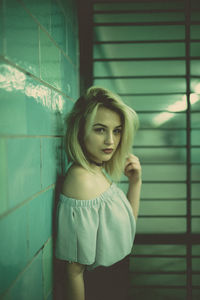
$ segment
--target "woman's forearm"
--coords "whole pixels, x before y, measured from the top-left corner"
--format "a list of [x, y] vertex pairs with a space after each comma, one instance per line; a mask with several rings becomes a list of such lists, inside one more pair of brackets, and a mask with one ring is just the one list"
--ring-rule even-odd
[[138, 180], [137, 182], [131, 183], [130, 181], [128, 190], [127, 195], [127, 197], [131, 205], [135, 219], [137, 219], [139, 210], [140, 199], [140, 195], [141, 191], [142, 180]]
[[66, 288], [67, 288], [66, 292], [67, 296], [67, 300], [85, 300], [85, 291], [84, 284], [83, 273], [80, 273], [80, 274], [73, 276], [75, 275], [68, 275], [67, 278], [67, 284]]

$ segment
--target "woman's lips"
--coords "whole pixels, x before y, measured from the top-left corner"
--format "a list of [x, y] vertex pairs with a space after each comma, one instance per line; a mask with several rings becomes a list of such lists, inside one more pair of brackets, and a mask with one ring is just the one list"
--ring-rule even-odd
[[109, 154], [113, 152], [113, 149], [103, 149], [102, 151], [107, 154]]

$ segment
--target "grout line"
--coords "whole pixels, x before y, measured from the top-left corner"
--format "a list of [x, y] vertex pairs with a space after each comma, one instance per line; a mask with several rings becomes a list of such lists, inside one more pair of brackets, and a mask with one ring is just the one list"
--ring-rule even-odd
[[42, 191], [42, 182], [43, 184], [42, 175], [42, 157], [43, 159], [42, 154], [42, 140], [40, 137], [40, 186]]
[[50, 295], [53, 294], [53, 287], [50, 291], [49, 289], [49, 293], [48, 291], [46, 298], [45, 296], [45, 300], [47, 300]]
[[39, 68], [39, 76], [40, 80], [42, 80], [41, 73], [41, 50], [40, 35], [40, 28], [38, 25], [38, 56], [39, 62], [38, 60]]
[[43, 251], [44, 246], [47, 242], [52, 236], [51, 235], [47, 241], [45, 241], [45, 242], [42, 246], [33, 256], [30, 261], [28, 261], [24, 268], [18, 273], [16, 277], [12, 282], [8, 288], [6, 290], [1, 296], [2, 296], [2, 300], [5, 295], [6, 297], [6, 294], [8, 294], [10, 289], [12, 289], [12, 288], [21, 276], [26, 272], [29, 267], [37, 257], [39, 254], [39, 253]]
[[62, 48], [59, 47], [59, 46], [49, 33], [45, 27], [40, 23], [39, 22], [37, 19], [26, 6], [22, 0], [17, 0], [27, 13], [34, 21], [40, 28], [49, 38], [56, 47], [58, 48], [71, 64], [76, 71], [78, 66], [76, 66], [68, 55], [64, 52]]
[[2, 1], [2, 18], [1, 23], [2, 21], [2, 27], [3, 41], [2, 52], [3, 50], [3, 55], [6, 55], [6, 50], [7, 46], [6, 43], [6, 39], [5, 24], [5, 1]]
[[45, 242], [43, 245], [43, 247], [44, 247], [50, 242], [51, 238], [53, 243], [53, 236], [50, 236]]
[[22, 135], [24, 134], [20, 135], [6, 135], [0, 134], [0, 138], [7, 138], [5, 139], [12, 138], [63, 138], [64, 135], [50, 135], [52, 136], [44, 135]]
[[41, 190], [25, 200], [20, 203], [14, 207], [10, 209], [4, 213], [0, 215], [0, 220], [12, 213], [18, 209], [32, 201], [32, 200], [36, 198], [40, 195], [44, 193], [53, 188], [55, 188], [55, 183], [47, 187], [42, 190]]
[[[47, 299], [49, 295], [52, 291], [51, 289], [47, 294], [46, 296], [45, 293], [45, 276], [44, 267], [44, 263], [43, 252], [42, 254], [42, 277], [43, 293], [44, 299]], [[42, 250], [43, 251], [45, 247], [49, 242], [52, 238], [52, 253], [53, 255], [53, 236], [51, 235], [45, 242], [43, 245]], [[52, 255], [51, 263], [52, 263], [53, 256]], [[52, 288], [53, 288], [52, 284], [51, 287]], [[52, 283], [53, 285], [53, 282]]]

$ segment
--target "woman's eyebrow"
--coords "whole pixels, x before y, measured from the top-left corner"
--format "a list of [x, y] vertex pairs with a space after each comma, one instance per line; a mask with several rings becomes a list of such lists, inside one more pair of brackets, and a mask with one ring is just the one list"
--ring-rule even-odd
[[[92, 126], [101, 126], [107, 128], [107, 126], [103, 124], [99, 123], [97, 123]], [[114, 128], [122, 127], [121, 123], [120, 125], [119, 125]]]

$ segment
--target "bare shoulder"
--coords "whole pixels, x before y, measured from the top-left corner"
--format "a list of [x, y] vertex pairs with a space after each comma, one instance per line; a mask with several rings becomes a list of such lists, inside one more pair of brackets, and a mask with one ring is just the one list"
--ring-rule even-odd
[[91, 173], [80, 166], [74, 165], [68, 171], [65, 178], [63, 185], [62, 192], [65, 196], [80, 200], [87, 200], [92, 199], [93, 195], [93, 176]]

